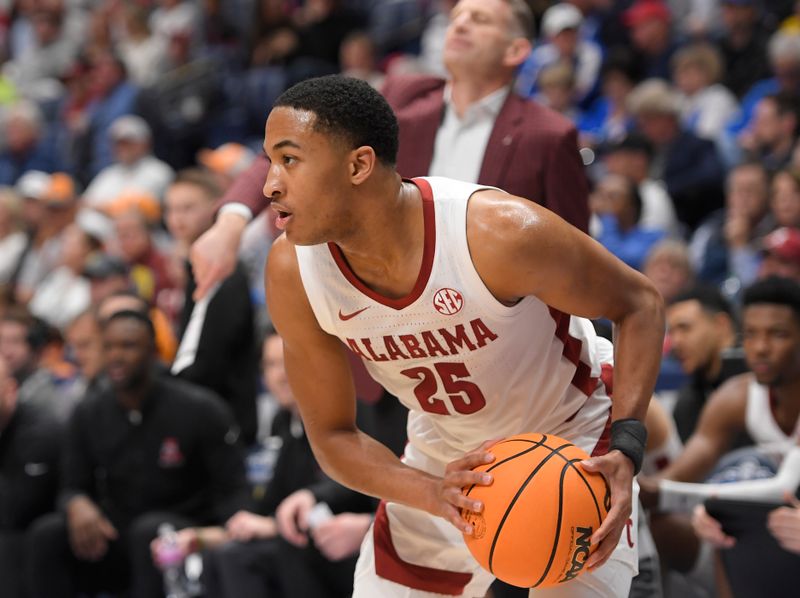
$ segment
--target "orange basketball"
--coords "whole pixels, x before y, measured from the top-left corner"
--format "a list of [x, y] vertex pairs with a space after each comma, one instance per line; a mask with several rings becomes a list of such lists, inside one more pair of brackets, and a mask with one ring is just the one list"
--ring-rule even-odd
[[492, 463], [476, 467], [474, 471], [486, 471], [492, 473], [493, 481], [489, 486], [472, 486], [464, 489], [465, 494], [484, 503], [483, 511], [479, 513], [464, 511], [463, 515], [473, 528], [473, 535], [464, 535], [467, 546], [478, 562], [496, 577], [510, 584], [521, 587], [547, 587], [567, 582], [579, 575], [595, 547], [590, 545], [590, 538], [603, 521], [610, 507], [610, 492], [603, 475], [585, 471], [576, 463], [589, 457], [582, 449], [557, 436], [533, 433], [509, 437], [488, 449], [496, 457]]

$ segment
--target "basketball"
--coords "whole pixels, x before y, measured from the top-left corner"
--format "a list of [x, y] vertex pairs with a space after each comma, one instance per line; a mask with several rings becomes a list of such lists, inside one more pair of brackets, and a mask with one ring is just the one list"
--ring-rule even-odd
[[603, 475], [585, 471], [576, 463], [589, 457], [584, 451], [563, 438], [537, 433], [511, 436], [488, 449], [496, 457], [492, 463], [476, 467], [474, 471], [491, 472], [494, 481], [488, 486], [475, 485], [465, 488], [464, 494], [485, 504], [481, 513], [465, 511], [461, 515], [473, 526], [473, 535], [464, 535], [467, 546], [480, 565], [504, 582], [521, 587], [548, 587], [567, 582], [581, 574], [585, 564], [594, 549], [590, 544], [591, 537], [603, 521], [610, 507], [610, 492]]

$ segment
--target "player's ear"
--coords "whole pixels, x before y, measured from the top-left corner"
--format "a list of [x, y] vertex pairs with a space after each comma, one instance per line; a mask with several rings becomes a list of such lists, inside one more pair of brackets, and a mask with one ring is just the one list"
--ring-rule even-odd
[[367, 179], [377, 166], [377, 157], [373, 148], [369, 146], [361, 146], [351, 151], [351, 159], [349, 165], [351, 182], [354, 184], [361, 184]]

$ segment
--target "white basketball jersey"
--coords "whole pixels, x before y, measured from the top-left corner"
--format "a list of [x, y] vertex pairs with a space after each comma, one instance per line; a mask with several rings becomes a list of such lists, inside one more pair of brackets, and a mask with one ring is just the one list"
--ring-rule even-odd
[[439, 177], [414, 179], [423, 197], [425, 243], [421, 271], [410, 295], [397, 299], [384, 297], [367, 287], [352, 272], [337, 245], [296, 246], [301, 278], [318, 323], [325, 331], [337, 337], [363, 359], [370, 374], [409, 408], [408, 441], [428, 456], [447, 463], [485, 440], [529, 431], [561, 435], [591, 453], [609, 418], [610, 400], [600, 374], [611, 371], [612, 349], [609, 342], [596, 336], [590, 321], [558, 312], [535, 297], [526, 297], [512, 307], [503, 305], [489, 292], [473, 266], [467, 241], [466, 220], [469, 197], [483, 187]]
[[768, 452], [783, 456], [796, 442], [796, 436], [800, 429], [800, 422], [795, 424], [795, 434], [788, 435], [784, 432], [775, 420], [770, 398], [769, 388], [758, 383], [754, 376], [750, 377], [748, 388], [745, 421], [747, 431], [753, 441], [754, 445], [759, 447]]

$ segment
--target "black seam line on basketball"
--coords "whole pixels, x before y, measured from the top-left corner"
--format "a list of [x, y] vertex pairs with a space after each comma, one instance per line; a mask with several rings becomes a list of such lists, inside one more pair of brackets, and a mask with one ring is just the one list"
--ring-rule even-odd
[[[535, 444], [535, 445], [508, 457], [494, 464], [485, 471], [487, 473], [506, 462], [532, 451], [541, 446], [545, 446], [545, 448], [549, 448], [542, 444], [548, 437], [544, 436], [538, 441], [532, 441], [524, 440], [523, 442]], [[471, 492], [477, 484], [472, 484], [464, 495], [469, 496]]]
[[558, 513], [556, 525], [556, 530], [552, 545], [551, 554], [546, 567], [539, 580], [530, 587], [534, 588], [537, 587], [541, 584], [548, 574], [554, 560], [560, 538], [561, 526], [563, 515], [563, 490], [564, 478], [571, 465], [570, 460], [562, 467], [559, 484], [558, 509]]
[[579, 468], [575, 467], [574, 463], [582, 460], [580, 459], [576, 459], [568, 461], [570, 466], [582, 480], [586, 486], [594, 502], [598, 519], [598, 526], [602, 525], [602, 518], [601, 513], [598, 502], [593, 489], [584, 475], [583, 471]]
[[526, 487], [536, 474], [544, 465], [550, 459], [560, 451], [565, 448], [572, 446], [572, 443], [567, 443], [554, 450], [551, 449], [551, 453], [541, 461], [533, 471], [529, 475], [525, 481], [518, 490], [508, 506], [499, 524], [491, 545], [489, 557], [489, 571], [494, 574], [493, 567], [493, 556], [496, 546], [497, 541], [502, 531], [504, 524], [508, 517], [514, 505]]

